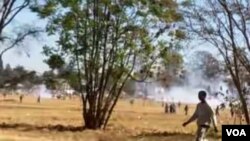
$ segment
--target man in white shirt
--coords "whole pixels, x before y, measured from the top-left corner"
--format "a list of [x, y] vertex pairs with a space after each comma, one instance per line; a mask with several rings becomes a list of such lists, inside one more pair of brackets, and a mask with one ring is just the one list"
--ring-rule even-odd
[[198, 97], [200, 101], [200, 103], [198, 103], [195, 111], [191, 118], [187, 121], [183, 123], [183, 125], [184, 127], [190, 123], [197, 119], [197, 128], [196, 137], [196, 141], [203, 141], [207, 132], [210, 127], [211, 122], [214, 126], [215, 132], [218, 132], [217, 128], [216, 119], [215, 115], [212, 109], [208, 104], [206, 101], [206, 95], [207, 95], [205, 91], [201, 91], [198, 93]]

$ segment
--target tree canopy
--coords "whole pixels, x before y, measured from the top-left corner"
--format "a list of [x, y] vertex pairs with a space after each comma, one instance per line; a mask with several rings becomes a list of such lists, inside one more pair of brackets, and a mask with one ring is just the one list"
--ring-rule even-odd
[[[38, 1], [30, 8], [41, 17], [49, 20], [46, 28], [48, 35], [59, 35], [57, 46], [61, 52], [52, 52], [52, 57], [56, 58], [47, 62], [53, 64], [62, 64], [57, 57], [53, 55], [54, 53], [67, 56], [66, 65], [74, 59], [75, 62], [70, 71], [78, 72], [70, 78], [74, 78], [76, 76], [83, 103], [83, 115], [86, 127], [92, 129], [101, 128], [105, 128], [115, 105], [129, 77], [139, 81], [147, 80], [146, 79], [150, 73], [151, 66], [157, 62], [168, 62], [169, 56], [176, 58], [170, 52], [179, 40], [185, 39], [185, 34], [174, 25], [183, 19], [181, 14], [177, 11], [178, 4], [171, 0], [155, 0], [151, 1], [141, 0], [125, 0], [121, 1], [111, 0], [95, 0], [91, 1], [73, 0], [55, 0], [51, 1], [49, 0], [42, 3]], [[49, 51], [53, 50], [53, 46]]]

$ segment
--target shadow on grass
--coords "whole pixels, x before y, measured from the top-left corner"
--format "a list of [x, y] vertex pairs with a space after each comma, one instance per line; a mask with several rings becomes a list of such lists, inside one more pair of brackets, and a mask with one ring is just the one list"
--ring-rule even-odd
[[[162, 137], [171, 137], [178, 136], [183, 138], [187, 138], [185, 137], [190, 138], [190, 137], [192, 138], [196, 136], [190, 133], [174, 132], [162, 131], [164, 132], [157, 131], [159, 132], [147, 132], [139, 134], [140, 135], [133, 136], [133, 138], [147, 138]], [[221, 138], [221, 135], [211, 133], [210, 131], [207, 135], [208, 138], [219, 139]]]
[[4, 123], [0, 123], [0, 129], [14, 129], [24, 131], [54, 131], [63, 132], [68, 131], [72, 132], [83, 131], [85, 128], [82, 126], [74, 126], [68, 125], [68, 126], [57, 124], [59, 125], [52, 125], [40, 126], [34, 125], [23, 123], [8, 123], [2, 122]]
[[162, 132], [150, 132], [142, 133], [136, 136], [133, 136], [137, 138], [146, 137], [161, 137], [174, 136], [178, 136], [176, 135], [180, 136], [178, 135], [185, 136], [194, 136], [192, 134], [188, 133], [173, 132], [169, 132], [166, 131]]

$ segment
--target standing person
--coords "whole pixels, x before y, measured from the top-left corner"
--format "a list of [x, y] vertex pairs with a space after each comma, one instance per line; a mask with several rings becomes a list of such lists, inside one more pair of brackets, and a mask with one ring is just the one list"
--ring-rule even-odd
[[170, 104], [170, 113], [173, 113], [173, 104]]
[[19, 101], [21, 104], [24, 96], [22, 93], [19, 97]]
[[221, 115], [219, 113], [219, 106], [217, 106], [216, 109], [216, 116], [217, 116]]
[[165, 113], [169, 113], [169, 107], [168, 103], [165, 103]]
[[37, 103], [40, 103], [41, 98], [40, 95], [39, 95], [37, 99]]
[[206, 95], [207, 95], [205, 91], [201, 91], [198, 93], [198, 97], [200, 101], [200, 102], [197, 106], [195, 111], [191, 118], [187, 121], [183, 123], [183, 125], [184, 127], [190, 123], [197, 119], [197, 128], [196, 137], [196, 141], [203, 141], [205, 138], [207, 132], [210, 127], [211, 122], [212, 123], [214, 127], [215, 132], [218, 132], [216, 123], [216, 119], [214, 113], [212, 109], [208, 104], [206, 101]]
[[4, 92], [3, 95], [4, 100], [5, 99], [7, 94]]
[[184, 109], [185, 113], [185, 115], [188, 115], [189, 108], [187, 104]]
[[234, 116], [234, 110], [233, 105], [230, 101], [230, 105], [229, 103], [231, 117], [232, 119]]
[[132, 99], [129, 101], [131, 106], [135, 105], [134, 104], [134, 99]]

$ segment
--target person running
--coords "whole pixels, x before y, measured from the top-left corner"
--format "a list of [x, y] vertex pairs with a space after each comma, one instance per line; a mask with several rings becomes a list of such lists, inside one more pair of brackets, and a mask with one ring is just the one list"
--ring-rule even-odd
[[216, 118], [212, 109], [208, 104], [206, 101], [206, 95], [207, 95], [205, 91], [201, 91], [198, 93], [198, 97], [200, 101], [200, 103], [198, 103], [196, 109], [194, 113], [189, 120], [183, 123], [183, 125], [184, 127], [188, 125], [190, 123], [196, 120], [197, 120], [197, 128], [196, 137], [196, 141], [203, 141], [205, 138], [207, 132], [210, 127], [211, 122], [212, 123], [214, 127], [215, 132], [218, 132], [217, 127]]

